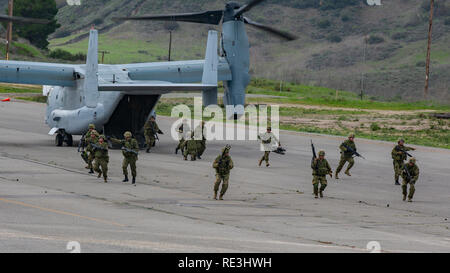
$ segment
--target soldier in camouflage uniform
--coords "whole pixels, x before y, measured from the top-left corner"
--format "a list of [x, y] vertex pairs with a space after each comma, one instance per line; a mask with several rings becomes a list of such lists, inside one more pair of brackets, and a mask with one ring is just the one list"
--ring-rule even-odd
[[121, 144], [122, 148], [123, 158], [124, 156], [122, 167], [123, 173], [125, 177], [122, 182], [129, 182], [128, 175], [128, 165], [130, 165], [132, 176], [132, 184], [136, 184], [136, 178], [137, 174], [136, 169], [136, 162], [138, 159], [139, 146], [137, 140], [133, 138], [131, 132], [128, 131], [124, 133], [125, 140], [121, 140], [113, 138], [110, 139], [114, 143]]
[[348, 139], [341, 144], [339, 148], [340, 148], [341, 152], [341, 157], [337, 170], [336, 169], [335, 179], [339, 179], [338, 175], [344, 166], [347, 161], [349, 163], [345, 172], [346, 175], [351, 176], [349, 172], [351, 168], [352, 168], [354, 164], [353, 153], [346, 148], [345, 146], [349, 147], [355, 151], [356, 152], [357, 151], [356, 146], [354, 142], [355, 135], [353, 134], [349, 134]]
[[260, 160], [259, 162], [259, 166], [261, 166], [261, 165], [264, 160], [266, 163], [266, 167], [270, 167], [269, 160], [269, 155], [272, 150], [272, 143], [278, 143], [278, 147], [281, 147], [281, 144], [277, 138], [272, 132], [270, 127], [268, 127], [266, 133], [258, 135], [258, 139], [261, 140], [261, 148], [264, 152], [264, 154]]
[[92, 144], [95, 156], [94, 166], [94, 170], [98, 173], [98, 178], [100, 178], [103, 173], [104, 182], [107, 183], [107, 176], [109, 159], [108, 150], [108, 145], [106, 141], [105, 143], [105, 139], [106, 139], [104, 135], [100, 135], [98, 141], [98, 143], [94, 144]]
[[179, 143], [177, 147], [176, 146], [175, 154], [178, 154], [178, 152], [181, 148], [182, 155], [184, 155], [184, 143], [186, 138], [187, 138], [189, 130], [189, 126], [186, 119], [183, 119], [182, 124], [177, 128], [179, 139]]
[[217, 200], [217, 195], [221, 182], [223, 181], [219, 199], [223, 201], [223, 197], [226, 192], [228, 188], [230, 171], [234, 167], [233, 162], [229, 154], [229, 151], [232, 147], [228, 145], [222, 149], [222, 154], [217, 157], [213, 163], [213, 167], [216, 171], [216, 180], [214, 186], [214, 199]]
[[188, 155], [192, 156], [191, 157], [191, 161], [195, 161], [198, 153], [197, 148], [197, 142], [194, 138], [194, 132], [192, 132], [190, 138], [185, 140], [183, 145], [182, 150], [184, 150], [184, 160], [187, 160]]
[[395, 175], [394, 174], [395, 181], [395, 185], [400, 185], [399, 180], [399, 176], [401, 175], [404, 163], [404, 162], [407, 158], [407, 156], [406, 152], [408, 151], [415, 150], [414, 148], [404, 146], [404, 142], [406, 142], [402, 139], [398, 139], [398, 145], [396, 145], [393, 149], [391, 153], [391, 155], [393, 159], [393, 163]]
[[[318, 198], [318, 194], [320, 193], [320, 197], [323, 198], [323, 192], [327, 186], [327, 184], [326, 175], [330, 175], [332, 178], [332, 170], [328, 162], [325, 158], [325, 154], [324, 150], [319, 152], [319, 157], [314, 159], [314, 160], [311, 165], [311, 167], [313, 170], [313, 179], [312, 183], [313, 185], [315, 198]], [[319, 188], [319, 182], [320, 184], [320, 191]]]
[[90, 134], [88, 138], [87, 136], [85, 140], [87, 146], [86, 151], [87, 149], [88, 157], [88, 165], [86, 168], [90, 170], [89, 174], [90, 173], [94, 173], [93, 168], [93, 162], [95, 158], [95, 154], [93, 149], [92, 144], [96, 144], [98, 142], [98, 138], [99, 134], [96, 130], [90, 130], [90, 132], [87, 132]]
[[[417, 182], [419, 175], [419, 169], [417, 165], [416, 164], [416, 160], [415, 158], [411, 158], [408, 163], [404, 165], [402, 175], [403, 181], [402, 183], [403, 201], [406, 201], [407, 193], [408, 197], [408, 202], [411, 202], [415, 192], [415, 183]], [[409, 193], [409, 195], [407, 191], [407, 187], [408, 183], [410, 186]]]
[[202, 121], [200, 125], [196, 127], [195, 131], [194, 129], [195, 135], [195, 137], [197, 145], [197, 158], [200, 159], [204, 152], [206, 148], [205, 126], [205, 121]]
[[146, 141], [147, 149], [146, 151], [148, 154], [153, 146], [154, 148], [157, 135], [158, 134], [163, 134], [163, 133], [159, 128], [155, 120], [155, 116], [151, 116], [149, 120], [145, 123], [144, 128], [144, 133]]

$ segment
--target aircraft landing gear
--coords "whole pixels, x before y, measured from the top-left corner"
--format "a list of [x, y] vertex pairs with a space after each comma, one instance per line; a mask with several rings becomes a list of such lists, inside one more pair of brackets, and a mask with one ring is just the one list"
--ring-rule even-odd
[[63, 146], [64, 141], [67, 145], [67, 146], [72, 147], [73, 145], [73, 139], [72, 135], [68, 134], [67, 134], [63, 131], [59, 131], [56, 136], [55, 139], [55, 145], [59, 147]]
[[58, 133], [55, 138], [55, 145], [59, 147], [61, 147], [63, 144], [64, 138], [62, 134]]

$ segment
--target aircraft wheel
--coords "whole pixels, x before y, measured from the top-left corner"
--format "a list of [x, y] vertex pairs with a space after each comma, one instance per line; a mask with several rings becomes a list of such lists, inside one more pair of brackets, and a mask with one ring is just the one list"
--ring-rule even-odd
[[55, 138], [55, 145], [59, 147], [61, 147], [63, 145], [64, 139], [63, 135], [62, 135], [58, 133]]
[[72, 147], [73, 145], [73, 139], [72, 135], [68, 134], [66, 134], [66, 140], [67, 146]]

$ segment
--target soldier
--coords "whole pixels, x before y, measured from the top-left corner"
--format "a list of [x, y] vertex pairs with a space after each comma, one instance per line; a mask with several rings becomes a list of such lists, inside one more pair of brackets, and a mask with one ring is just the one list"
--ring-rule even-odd
[[401, 175], [404, 162], [407, 158], [407, 151], [416, 150], [413, 148], [404, 146], [404, 142], [406, 142], [402, 139], [398, 139], [398, 145], [396, 145], [393, 149], [391, 153], [391, 155], [393, 159], [393, 163], [395, 175], [394, 177], [395, 179], [395, 185], [400, 185], [399, 180], [399, 176]]
[[214, 199], [217, 200], [217, 195], [221, 182], [223, 181], [219, 199], [223, 201], [223, 197], [227, 190], [229, 181], [230, 170], [233, 169], [233, 162], [229, 154], [229, 150], [231, 149], [231, 145], [227, 145], [226, 147], [222, 149], [222, 154], [217, 157], [214, 162], [213, 167], [216, 171], [216, 181], [214, 185]]
[[157, 137], [157, 134], [163, 134], [163, 133], [159, 128], [155, 120], [155, 116], [151, 116], [144, 126], [144, 131], [146, 142], [147, 148], [146, 152], [149, 153], [151, 149], [151, 148], [155, 146], [155, 141]]
[[[332, 176], [332, 170], [328, 162], [325, 158], [325, 152], [320, 150], [319, 154], [319, 158], [315, 158], [311, 165], [311, 167], [313, 170], [313, 180], [312, 182], [314, 190], [314, 194], [316, 199], [318, 198], [318, 194], [320, 193], [320, 198], [323, 198], [323, 192], [327, 186], [327, 184], [326, 175], [330, 175], [331, 178]], [[320, 192], [319, 189], [319, 183], [321, 184], [320, 187]]]
[[184, 160], [187, 160], [187, 156], [190, 155], [191, 157], [191, 161], [195, 161], [198, 153], [197, 148], [197, 143], [195, 139], [194, 138], [194, 132], [192, 132], [190, 138], [185, 140], [183, 145], [182, 150], [184, 150]]
[[175, 154], [178, 154], [178, 152], [181, 148], [182, 155], [184, 155], [184, 143], [187, 136], [189, 125], [188, 127], [187, 120], [183, 118], [182, 123], [177, 129], [179, 138], [179, 143], [177, 147], [176, 146]]
[[408, 198], [408, 202], [411, 202], [415, 192], [415, 183], [417, 182], [419, 175], [419, 169], [417, 165], [416, 164], [416, 159], [414, 158], [410, 158], [409, 162], [406, 164], [404, 164], [402, 175], [403, 180], [402, 185], [403, 197], [403, 201], [406, 201], [407, 194], [407, 185], [409, 184], [410, 186]]
[[347, 161], [349, 163], [345, 172], [346, 175], [350, 176], [352, 175], [348, 172], [353, 166], [354, 165], [353, 152], [349, 150], [352, 149], [355, 153], [356, 151], [356, 146], [354, 142], [355, 134], [350, 133], [352, 134], [349, 134], [348, 139], [341, 144], [339, 148], [340, 148], [341, 152], [341, 157], [338, 168], [337, 168], [335, 176], [335, 179], [339, 179], [338, 175], [344, 166]]
[[125, 140], [120, 140], [115, 138], [111, 138], [112, 142], [122, 145], [122, 152], [124, 157], [122, 167], [125, 178], [122, 182], [128, 182], [128, 165], [130, 165], [132, 176], [132, 184], [136, 184], [136, 178], [137, 174], [136, 169], [136, 162], [138, 159], [139, 146], [137, 140], [133, 138], [131, 132], [128, 131], [124, 133]]
[[204, 152], [206, 148], [205, 126], [205, 121], [202, 121], [200, 125], [196, 127], [195, 131], [194, 129], [197, 146], [197, 158], [200, 159]]
[[100, 135], [98, 139], [98, 143], [94, 144], [92, 144], [95, 155], [94, 169], [98, 174], [98, 178], [100, 178], [103, 173], [104, 182], [107, 183], [107, 176], [109, 159], [108, 150], [108, 145], [105, 141], [105, 137], [104, 135]]
[[271, 131], [271, 127], [267, 127], [267, 132], [263, 134], [258, 135], [258, 139], [261, 140], [261, 149], [264, 150], [264, 154], [262, 158], [261, 158], [259, 162], [260, 167], [262, 163], [265, 159], [266, 164], [266, 168], [270, 166], [269, 161], [269, 155], [272, 149], [272, 144], [273, 142], [278, 143], [278, 147], [281, 147], [281, 144], [277, 138]]
[[88, 154], [88, 165], [89, 166], [85, 167], [91, 171], [89, 173], [93, 174], [94, 173], [93, 168], [93, 161], [95, 158], [95, 154], [93, 149], [92, 144], [96, 144], [98, 141], [98, 137], [99, 135], [97, 131], [95, 130], [89, 130], [91, 131], [87, 133], [91, 134], [85, 139], [87, 147], [86, 149]]

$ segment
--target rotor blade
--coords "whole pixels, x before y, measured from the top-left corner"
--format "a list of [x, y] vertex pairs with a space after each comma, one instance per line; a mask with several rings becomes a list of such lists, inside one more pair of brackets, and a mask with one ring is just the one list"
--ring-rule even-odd
[[164, 15], [153, 15], [133, 17], [125, 17], [115, 18], [115, 20], [145, 20], [168, 21], [178, 21], [195, 23], [208, 24], [218, 25], [220, 23], [223, 16], [223, 10], [218, 10], [216, 11], [210, 11], [198, 13], [186, 13], [182, 14]]
[[42, 24], [46, 24], [50, 23], [50, 21], [45, 19], [40, 19], [30, 18], [20, 17], [14, 16], [0, 15], [0, 21], [10, 22], [23, 23]]
[[249, 11], [254, 7], [258, 5], [264, 1], [266, 0], [252, 0], [251, 2], [242, 7], [236, 12], [235, 17], [239, 17], [240, 16], [244, 13]]
[[289, 33], [282, 31], [276, 29], [253, 21], [246, 17], [244, 17], [244, 21], [245, 23], [261, 30], [267, 31], [268, 32], [274, 35], [287, 40], [291, 41], [297, 39], [297, 37]]

